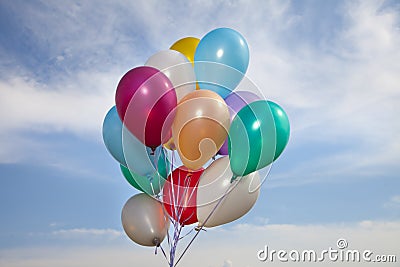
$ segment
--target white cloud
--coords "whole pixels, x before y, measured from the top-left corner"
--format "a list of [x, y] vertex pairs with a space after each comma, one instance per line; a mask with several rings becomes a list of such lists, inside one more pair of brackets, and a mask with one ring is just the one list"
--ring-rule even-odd
[[110, 238], [114, 239], [120, 237], [123, 233], [120, 231], [113, 229], [101, 229], [89, 228], [91, 229], [83, 228], [75, 228], [71, 229], [65, 229], [57, 230], [52, 232], [52, 235], [57, 237], [69, 239], [81, 239], [91, 237], [95, 237]]
[[400, 195], [395, 195], [390, 198], [390, 200], [385, 203], [384, 204], [384, 208], [392, 210], [400, 210]]
[[5, 115], [0, 118], [1, 127], [3, 132], [10, 132], [31, 130], [44, 133], [65, 131], [77, 134], [93, 136], [98, 134], [103, 119], [108, 108], [113, 105], [113, 94], [115, 90], [115, 85], [118, 81], [118, 75], [111, 73], [81, 73], [66, 81], [61, 81], [54, 85], [41, 84], [33, 80], [16, 77], [10, 80], [4, 81], [0, 81], [0, 112]]
[[223, 266], [221, 267], [233, 267], [233, 265], [232, 261], [228, 260], [225, 260]]
[[[10, 77], [9, 79], [0, 81], [0, 112], [4, 115], [0, 117], [0, 145], [2, 149], [0, 153], [0, 162], [5, 163], [26, 162], [30, 161], [43, 162], [50, 165], [72, 160], [54, 158], [50, 159], [48, 157], [55, 154], [55, 145], [45, 138], [38, 138], [38, 136], [46, 137], [47, 134], [56, 133], [64, 133], [73, 135], [100, 143], [102, 122], [106, 113], [114, 104], [114, 93], [120, 73], [116, 71], [108, 73], [96, 72], [92, 73], [88, 72], [78, 73], [69, 79], [60, 79], [58, 83], [46, 84], [40, 83], [31, 78], [23, 77]], [[56, 153], [59, 158], [64, 153]]]
[[[400, 85], [400, 64], [400, 53], [399, 14], [394, 10], [380, 11], [381, 2], [371, 1], [348, 2], [341, 10], [345, 23], [343, 30], [336, 32], [322, 48], [315, 48], [309, 43], [300, 42], [293, 50], [276, 48], [270, 53], [274, 56], [265, 55], [253, 61], [253, 75], [259, 85], [268, 87], [267, 95], [287, 108], [293, 129], [287, 153], [294, 152], [298, 155], [309, 150], [320, 150], [318, 155], [275, 176], [272, 182], [280, 185], [332, 180], [340, 181], [340, 177], [350, 178], [355, 177], [381, 177], [397, 171], [400, 154], [400, 125], [396, 123], [400, 108], [400, 93], [398, 89]], [[258, 70], [271, 71], [270, 75], [261, 75]], [[270, 60], [271, 57], [282, 60]]]
[[[226, 228], [218, 228], [202, 233], [184, 257], [179, 266], [219, 266], [223, 262], [223, 266], [236, 266], [240, 267], [269, 265], [276, 266], [310, 266], [310, 263], [290, 262], [283, 263], [275, 262], [260, 262], [257, 258], [257, 252], [267, 245], [270, 249], [281, 250], [314, 250], [318, 252], [330, 247], [337, 248], [336, 242], [340, 238], [345, 238], [348, 244], [348, 249], [363, 251], [367, 249], [373, 251], [375, 255], [381, 254], [400, 256], [398, 250], [398, 236], [400, 236], [400, 221], [363, 221], [358, 223], [344, 224], [298, 225], [256, 225], [244, 224]], [[132, 243], [126, 238], [117, 243], [108, 239], [109, 231], [113, 235], [115, 230], [95, 230], [86, 229], [74, 231], [80, 234], [79, 245], [73, 246], [62, 246], [4, 249], [0, 250], [0, 266], [25, 267], [41, 266], [39, 267], [56, 266], [60, 267], [69, 266], [109, 266], [113, 265], [122, 266], [168, 266], [161, 252], [154, 256], [154, 248], [144, 248]], [[87, 240], [86, 233], [102, 236], [97, 245], [86, 246]], [[364, 266], [365, 263], [352, 263], [352, 266]], [[345, 263], [338, 262], [334, 264], [342, 267]], [[369, 263], [368, 266], [382, 266], [377, 264]], [[185, 247], [181, 246], [180, 251]]]

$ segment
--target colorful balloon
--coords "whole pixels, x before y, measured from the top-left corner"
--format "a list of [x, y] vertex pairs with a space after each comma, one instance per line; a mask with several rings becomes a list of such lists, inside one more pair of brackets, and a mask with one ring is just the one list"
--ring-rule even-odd
[[192, 170], [196, 170], [200, 168], [210, 159], [215, 155], [222, 145], [226, 138], [230, 123], [229, 118], [229, 111], [223, 99], [217, 93], [207, 90], [196, 90], [183, 98], [178, 105], [172, 129], [172, 134], [176, 148], [183, 163], [186, 167]]
[[191, 92], [195, 90], [195, 83], [196, 79], [193, 66], [187, 59], [184, 55], [179, 52], [172, 50], [165, 50], [157, 53], [150, 57], [144, 65], [149, 66], [156, 68], [166, 75], [172, 83], [175, 89], [178, 101], [186, 95]]
[[140, 187], [136, 181], [137, 179], [141, 179], [142, 177], [133, 173], [129, 169], [124, 166], [120, 164], [120, 169], [123, 175], [129, 184], [140, 191], [144, 192], [144, 190]]
[[200, 88], [211, 90], [218, 93], [221, 97], [225, 98], [229, 93], [235, 89], [243, 77], [248, 67], [249, 61], [249, 49], [246, 41], [240, 33], [232, 29], [226, 28], [218, 28], [206, 34], [200, 41], [196, 49], [194, 66], [197, 80]]
[[154, 152], [149, 148], [145, 146], [124, 127], [117, 113], [115, 106], [110, 109], [105, 118], [103, 124], [103, 140], [110, 154], [122, 165], [129, 168], [132, 171], [138, 175], [152, 177], [157, 171], [161, 176], [165, 178], [168, 176], [169, 168], [169, 164], [166, 160], [165, 154], [160, 146]]
[[185, 37], [175, 42], [170, 48], [172, 50], [178, 51], [179, 52], [186, 56], [189, 61], [193, 64], [194, 64], [194, 57], [196, 49], [200, 41], [200, 39], [193, 37]]
[[108, 111], [105, 117], [103, 122], [102, 133], [103, 141], [107, 149], [112, 156], [121, 164], [125, 166], [127, 165], [125, 159], [123, 151], [122, 140], [122, 129], [123, 125], [119, 117], [115, 106]]
[[277, 109], [272, 102], [264, 100], [260, 100], [249, 104], [242, 108], [237, 114], [233, 120], [229, 131], [228, 146], [231, 168], [235, 176], [243, 176], [265, 167], [274, 161], [280, 154], [287, 143], [289, 136], [289, 124], [287, 116], [282, 109]]
[[180, 225], [189, 225], [197, 222], [196, 204], [197, 188], [200, 177], [204, 170], [203, 168], [196, 171], [188, 170], [185, 166], [181, 166], [172, 172], [164, 186], [163, 191], [163, 203], [167, 212], [175, 221], [179, 221]]
[[165, 179], [156, 172], [150, 175], [146, 176], [141, 176], [131, 171], [127, 168], [120, 164], [120, 168], [125, 178], [128, 182], [130, 184], [137, 189], [149, 195], [158, 195], [160, 192], [165, 182]]
[[[169, 140], [170, 136], [162, 136], [162, 133], [168, 133], [170, 128], [172, 124], [173, 116], [169, 113], [173, 113], [177, 103], [176, 92], [170, 80], [161, 72], [153, 67], [145, 66], [140, 66], [129, 71], [123, 76], [118, 85], [115, 98], [117, 111], [126, 128], [131, 132], [143, 143], [152, 149]], [[167, 117], [172, 118], [167, 121]]]
[[[233, 221], [245, 215], [254, 205], [259, 195], [261, 183], [258, 172], [254, 172], [248, 175], [236, 180], [231, 183], [231, 179], [233, 175], [229, 165], [229, 157], [221, 157], [213, 162], [209, 167], [207, 167], [200, 178], [197, 193], [197, 217], [199, 222], [199, 226], [212, 227], [228, 223]], [[216, 210], [215, 208], [221, 198], [223, 198]]]
[[277, 104], [271, 101], [268, 101], [269, 106], [273, 116], [276, 130], [276, 148], [275, 150], [274, 161], [279, 157], [285, 148], [289, 140], [290, 134], [290, 126], [289, 119], [285, 111]]
[[169, 172], [169, 164], [162, 146], [160, 146], [155, 149], [151, 149], [142, 144], [136, 137], [134, 137], [126, 127], [123, 127], [122, 133], [122, 137], [123, 151], [126, 163], [126, 167], [133, 172], [141, 176], [152, 177], [156, 171], [163, 177], [166, 178]]
[[127, 201], [122, 210], [121, 219], [124, 231], [132, 241], [144, 246], [159, 246], [166, 236], [169, 226], [169, 219], [165, 216], [162, 205], [160, 202], [144, 193], [140, 193], [132, 197]]
[[[225, 98], [225, 101], [229, 109], [230, 115], [230, 121], [232, 122], [233, 119], [237, 112], [246, 105], [250, 103], [261, 99], [260, 98], [259, 96], [251, 92], [247, 91], [235, 91], [231, 93]], [[221, 155], [228, 155], [228, 139], [226, 139], [223, 145], [219, 151], [218, 153]]]

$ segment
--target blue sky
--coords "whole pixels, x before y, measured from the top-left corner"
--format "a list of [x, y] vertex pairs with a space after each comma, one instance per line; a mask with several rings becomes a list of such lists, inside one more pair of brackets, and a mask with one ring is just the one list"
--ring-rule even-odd
[[[398, 253], [400, 230], [400, 125], [397, 118], [400, 113], [400, 6], [398, 1], [158, 1], [15, 1], [0, 2], [0, 209], [2, 214], [0, 224], [0, 266], [131, 266], [166, 266], [162, 257], [129, 241], [122, 232], [120, 213], [124, 202], [136, 192], [122, 177], [117, 164], [107, 152], [101, 140], [101, 127], [104, 116], [113, 103], [116, 86], [121, 76], [129, 69], [143, 64], [155, 52], [166, 49], [177, 40], [186, 36], [201, 37], [216, 27], [231, 27], [242, 33], [250, 47], [250, 63], [247, 75], [259, 88], [267, 98], [282, 105], [288, 113], [292, 127], [290, 143], [281, 157], [274, 165], [253, 210], [238, 221], [202, 234], [185, 259], [182, 266], [244, 267], [266, 265], [256, 260], [256, 252], [267, 244], [295, 249], [329, 247], [344, 234], [352, 248], [369, 248], [386, 253]], [[205, 260], [203, 252], [210, 254]]]

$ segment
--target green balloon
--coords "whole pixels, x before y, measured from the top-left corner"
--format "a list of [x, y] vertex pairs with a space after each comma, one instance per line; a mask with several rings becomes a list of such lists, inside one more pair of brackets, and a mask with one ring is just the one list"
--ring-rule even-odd
[[286, 114], [280, 106], [270, 101], [260, 100], [251, 103], [242, 108], [233, 119], [229, 130], [228, 147], [231, 169], [235, 176], [244, 176], [262, 168], [270, 164], [279, 157], [287, 144], [290, 132], [290, 127], [288, 118]]
[[159, 194], [165, 182], [165, 179], [156, 172], [154, 172], [154, 174], [147, 176], [141, 176], [137, 174], [134, 173], [124, 166], [120, 164], [120, 168], [125, 178], [129, 183], [130, 184], [137, 189], [149, 195], [155, 195]]
[[288, 117], [285, 111], [277, 104], [273, 102], [269, 101], [267, 101], [268, 103], [273, 116], [276, 130], [276, 148], [275, 152], [274, 161], [279, 157], [285, 148], [289, 140], [290, 132], [290, 125]]
[[164, 178], [167, 179], [168, 176], [171, 170], [170, 169], [171, 163], [165, 153], [164, 149], [163, 149], [159, 156], [157, 163], [157, 170], [159, 174], [160, 175]]

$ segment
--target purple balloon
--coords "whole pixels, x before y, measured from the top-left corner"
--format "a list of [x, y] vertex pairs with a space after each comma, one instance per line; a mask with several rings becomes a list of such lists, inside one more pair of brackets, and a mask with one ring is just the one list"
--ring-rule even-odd
[[[261, 99], [259, 96], [251, 92], [247, 91], [237, 91], [229, 94], [225, 99], [225, 101], [229, 109], [230, 115], [230, 121], [232, 122], [233, 119], [238, 112], [245, 106], [253, 102]], [[228, 155], [228, 137], [220, 149], [218, 153], [221, 155]]]

